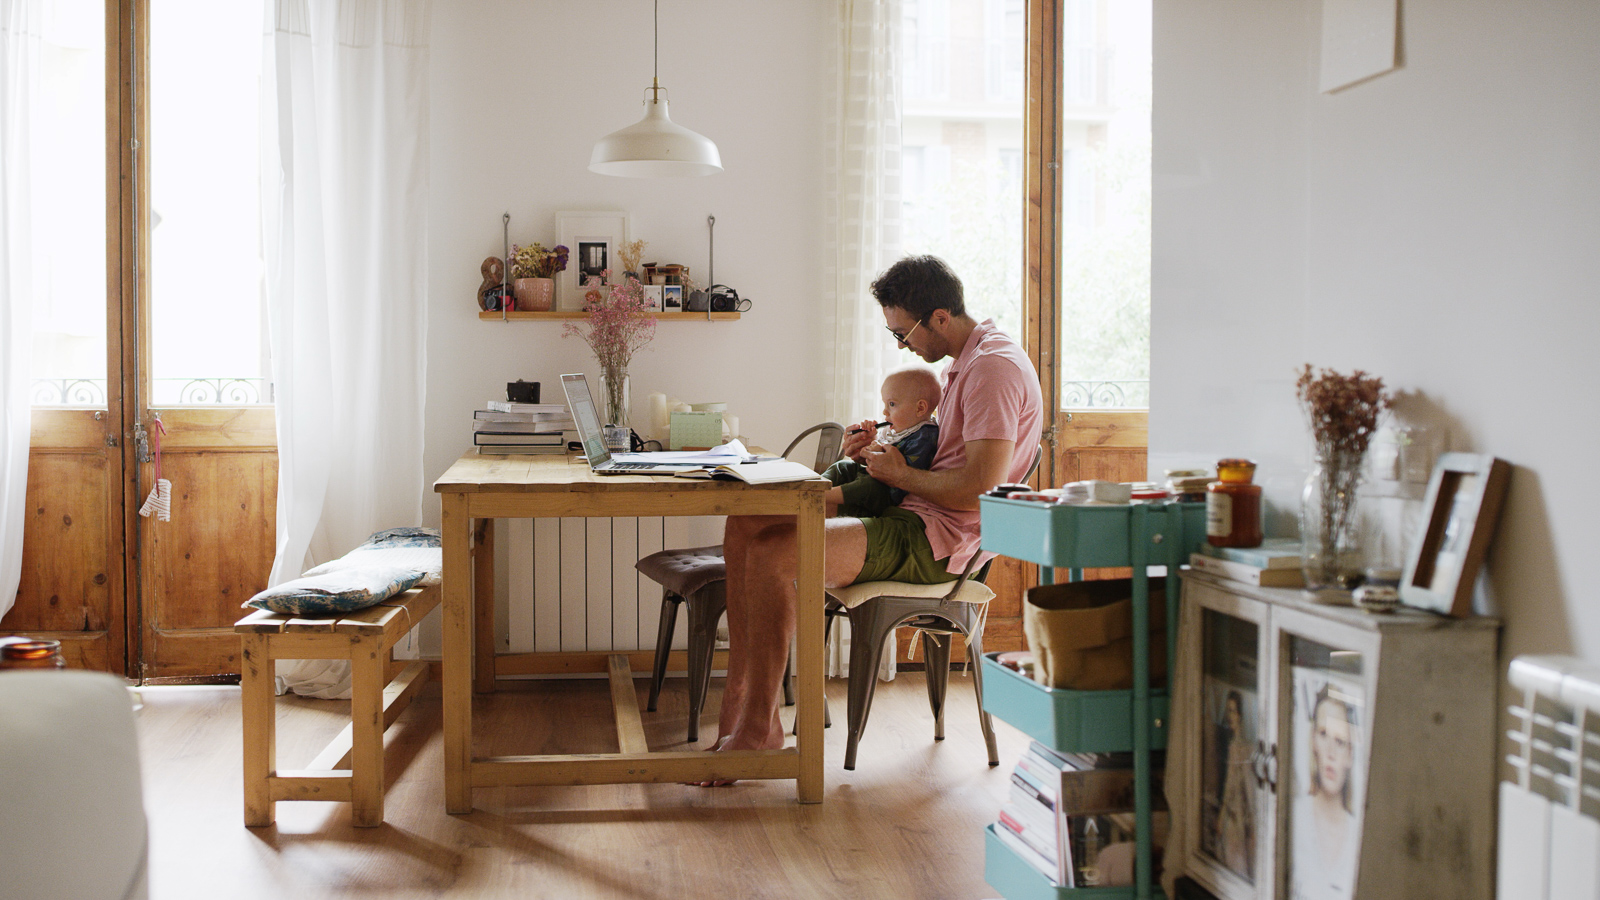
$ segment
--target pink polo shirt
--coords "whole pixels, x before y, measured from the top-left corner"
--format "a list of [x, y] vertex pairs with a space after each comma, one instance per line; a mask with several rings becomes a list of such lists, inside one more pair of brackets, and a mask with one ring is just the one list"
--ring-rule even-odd
[[[1043, 411], [1038, 374], [1022, 347], [995, 326], [992, 318], [977, 325], [957, 357], [948, 364], [943, 374], [943, 395], [938, 409], [939, 439], [931, 471], [953, 470], [966, 464], [965, 442], [992, 439], [1011, 441], [1015, 445], [1007, 481], [1019, 481], [1027, 473], [1040, 440]], [[935, 559], [948, 559], [947, 570], [958, 575], [973, 556], [979, 552], [979, 512], [947, 509], [912, 493], [900, 505], [918, 515], [925, 523], [927, 537]], [[984, 553], [978, 558], [979, 565], [996, 554]]]

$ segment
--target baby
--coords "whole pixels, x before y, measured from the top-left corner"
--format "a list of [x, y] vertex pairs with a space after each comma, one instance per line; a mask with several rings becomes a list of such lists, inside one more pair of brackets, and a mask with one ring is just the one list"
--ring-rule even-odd
[[[914, 366], [892, 372], [884, 380], [881, 391], [888, 428], [877, 434], [877, 444], [897, 447], [912, 468], [929, 469], [938, 444], [938, 424], [931, 419], [941, 399], [940, 379], [930, 368]], [[880, 515], [887, 508], [898, 505], [907, 494], [904, 490], [890, 487], [869, 475], [862, 464], [847, 458], [834, 463], [824, 474], [834, 485], [825, 496], [827, 514], [860, 518]]]

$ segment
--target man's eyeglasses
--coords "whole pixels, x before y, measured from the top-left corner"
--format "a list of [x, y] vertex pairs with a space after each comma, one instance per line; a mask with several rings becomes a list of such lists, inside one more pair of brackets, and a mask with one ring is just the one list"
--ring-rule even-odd
[[924, 321], [919, 319], [912, 328], [903, 333], [894, 330], [885, 326], [889, 333], [896, 341], [899, 344], [908, 346], [907, 341], [909, 338]]

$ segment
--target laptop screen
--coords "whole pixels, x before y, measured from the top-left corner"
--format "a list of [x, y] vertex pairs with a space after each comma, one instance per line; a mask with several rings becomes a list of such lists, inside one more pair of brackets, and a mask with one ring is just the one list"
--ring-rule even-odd
[[561, 381], [576, 428], [591, 467], [598, 467], [612, 458], [604, 443], [600, 421], [584, 374], [562, 374]]

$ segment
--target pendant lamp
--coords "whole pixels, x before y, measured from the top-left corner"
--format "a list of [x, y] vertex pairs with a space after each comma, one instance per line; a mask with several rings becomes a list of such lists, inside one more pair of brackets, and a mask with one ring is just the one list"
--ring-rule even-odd
[[655, 1], [655, 70], [645, 103], [645, 115], [641, 121], [607, 135], [599, 140], [593, 148], [589, 169], [599, 174], [630, 177], [671, 177], [709, 175], [722, 171], [720, 155], [714, 141], [672, 122], [668, 115], [668, 101], [657, 77], [659, 69], [659, 0]]

